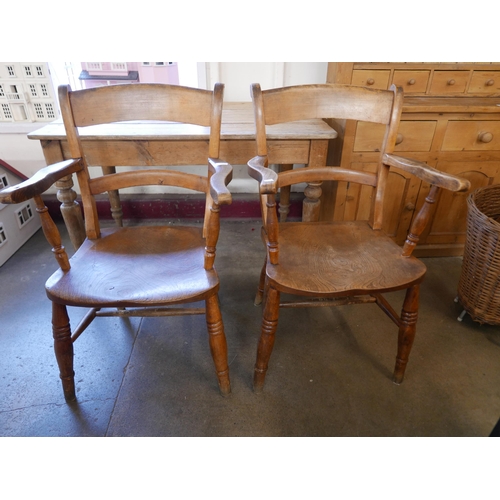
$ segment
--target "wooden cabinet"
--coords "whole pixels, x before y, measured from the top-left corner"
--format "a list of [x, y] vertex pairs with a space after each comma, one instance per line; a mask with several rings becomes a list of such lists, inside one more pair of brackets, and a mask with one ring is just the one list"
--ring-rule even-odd
[[[392, 83], [404, 88], [405, 98], [395, 153], [423, 161], [435, 168], [462, 176], [471, 182], [472, 189], [500, 182], [500, 63], [329, 63], [327, 82], [388, 89]], [[421, 256], [462, 255], [465, 238], [467, 193], [442, 192], [436, 204], [431, 222], [419, 242], [415, 254]], [[412, 220], [428, 193], [430, 186], [396, 169], [392, 169], [386, 198], [385, 229], [399, 244], [403, 244]], [[377, 125], [364, 122], [334, 122], [333, 126], [339, 133], [339, 140], [333, 141], [330, 157], [344, 168], [361, 167], [366, 170], [375, 169], [383, 132]], [[336, 220], [359, 220], [367, 217], [372, 189], [339, 183], [326, 188], [335, 202], [330, 208], [324, 207], [321, 217]]]

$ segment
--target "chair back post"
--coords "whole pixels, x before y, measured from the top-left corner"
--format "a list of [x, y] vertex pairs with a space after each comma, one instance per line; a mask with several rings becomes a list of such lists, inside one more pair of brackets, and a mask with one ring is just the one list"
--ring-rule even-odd
[[390, 167], [383, 163], [384, 153], [393, 153], [396, 141], [402, 111], [403, 99], [403, 91], [401, 87], [397, 87], [393, 84], [388, 91], [393, 91], [393, 101], [391, 110], [379, 156], [377, 171], [377, 185], [372, 200], [369, 223], [373, 229], [378, 230], [382, 229], [383, 219], [383, 209], [386, 185], [389, 173]]
[[[224, 84], [220, 83], [215, 83], [212, 98], [212, 103], [210, 121], [209, 158], [218, 159], [220, 155], [220, 140], [222, 116], [223, 102]], [[210, 225], [209, 221], [213, 218], [212, 209], [215, 205], [209, 189], [212, 172], [210, 167], [208, 169], [208, 178], [203, 229], [203, 236], [206, 238], [208, 234]], [[219, 223], [218, 213], [220, 208], [217, 208], [217, 223]]]
[[264, 104], [264, 99], [260, 84], [255, 83], [251, 85], [251, 95], [254, 106], [253, 105], [256, 130], [256, 134], [257, 156], [267, 156], [266, 128], [264, 115], [265, 111]]
[[88, 166], [84, 155], [78, 130], [75, 124], [75, 119], [71, 104], [71, 97], [72, 91], [70, 85], [60, 85], [58, 89], [60, 106], [64, 125], [66, 130], [66, 134], [71, 156], [74, 158], [81, 158], [82, 168], [77, 174], [85, 217], [85, 224], [86, 234], [89, 239], [96, 239], [100, 237], [100, 227], [98, 217], [97, 208], [94, 196], [90, 192]]

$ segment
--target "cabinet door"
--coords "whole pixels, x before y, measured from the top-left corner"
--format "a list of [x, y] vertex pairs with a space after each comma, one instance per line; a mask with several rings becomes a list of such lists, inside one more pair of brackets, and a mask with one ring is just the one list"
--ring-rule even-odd
[[[464, 193], [454, 193], [446, 190], [442, 190], [431, 220], [417, 246], [416, 255], [439, 255], [436, 251], [440, 248], [443, 255], [461, 255], [461, 249], [465, 241], [467, 206], [467, 198], [470, 192], [480, 187], [500, 182], [500, 162], [452, 162], [440, 161], [437, 165], [437, 169], [468, 179], [471, 183], [471, 191]], [[421, 207], [429, 191], [429, 184], [423, 183], [418, 197], [417, 210]]]

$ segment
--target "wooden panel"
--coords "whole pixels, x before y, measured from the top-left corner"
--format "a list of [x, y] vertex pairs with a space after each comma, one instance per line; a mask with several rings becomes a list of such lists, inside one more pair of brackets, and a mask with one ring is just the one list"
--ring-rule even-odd
[[355, 86], [362, 86], [379, 89], [387, 89], [389, 81], [390, 75], [390, 70], [354, 70], [352, 76], [351, 84]]
[[405, 93], [425, 93], [427, 88], [428, 83], [430, 74], [430, 71], [409, 71], [395, 70], [393, 77], [393, 83], [398, 86], [402, 87]]
[[442, 151], [463, 151], [500, 150], [500, 122], [496, 121], [470, 121], [452, 121], [448, 122], [442, 146]]
[[469, 75], [469, 71], [434, 71], [433, 77], [430, 89], [430, 94], [437, 94], [441, 95], [446, 94], [464, 93], [468, 82]]
[[488, 94], [493, 94], [500, 93], [500, 71], [474, 71], [468, 90], [469, 93]]
[[[398, 131], [398, 137], [396, 143], [395, 151], [429, 151], [431, 146], [432, 140], [436, 127], [436, 121], [401, 121]], [[358, 122], [357, 130], [354, 145], [354, 151], [378, 151], [382, 143], [385, 130], [383, 125], [374, 124], [363, 122]]]
[[[86, 157], [89, 165], [100, 166], [112, 166], [113, 162], [120, 162], [113, 166], [166, 166], [175, 164], [186, 165], [206, 165], [208, 155], [208, 143], [188, 141], [179, 141], [168, 143], [156, 141], [111, 141], [107, 143], [100, 141], [85, 141], [85, 147]], [[270, 141], [269, 146], [269, 158], [272, 163], [309, 163], [309, 144], [303, 141]], [[220, 158], [234, 165], [243, 165], [256, 154], [255, 141], [238, 141], [221, 141]], [[67, 142], [62, 142], [63, 155], [65, 159], [71, 158]]]

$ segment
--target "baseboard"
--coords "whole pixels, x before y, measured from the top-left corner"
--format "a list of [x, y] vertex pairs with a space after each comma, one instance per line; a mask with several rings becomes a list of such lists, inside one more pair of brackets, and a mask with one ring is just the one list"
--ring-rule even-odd
[[[204, 196], [194, 195], [170, 195], [162, 197], [155, 195], [122, 195], [121, 200], [124, 220], [145, 219], [190, 219], [203, 218], [205, 202]], [[250, 218], [260, 219], [261, 215], [260, 204], [257, 194], [234, 194], [232, 204], [221, 206], [220, 218], [231, 218], [235, 219]], [[290, 209], [288, 219], [300, 219], [302, 212], [302, 202], [304, 197], [303, 193], [292, 193], [290, 197]], [[61, 204], [54, 195], [46, 195], [44, 200], [51, 216], [55, 220], [62, 220], [60, 209]], [[106, 197], [97, 197], [97, 204], [98, 215], [102, 219], [112, 219], [109, 202]], [[81, 205], [81, 200], [77, 198], [77, 202]]]

